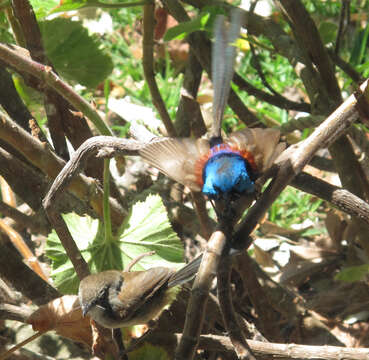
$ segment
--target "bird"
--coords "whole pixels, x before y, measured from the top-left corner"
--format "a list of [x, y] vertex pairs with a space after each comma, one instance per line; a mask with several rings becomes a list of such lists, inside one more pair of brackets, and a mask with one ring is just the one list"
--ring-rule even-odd
[[232, 202], [244, 195], [249, 195], [255, 193], [255, 180], [272, 165], [275, 160], [285, 147], [283, 143], [279, 143], [280, 133], [277, 129], [265, 128], [248, 128], [234, 132], [225, 137], [221, 136], [221, 124], [225, 107], [230, 90], [230, 82], [233, 76], [236, 50], [234, 43], [239, 35], [240, 31], [242, 16], [240, 11], [234, 10], [231, 15], [231, 22], [229, 27], [226, 26], [224, 16], [217, 16], [215, 23], [215, 40], [212, 50], [212, 78], [214, 90], [213, 103], [213, 123], [209, 139], [177, 138], [155, 138], [140, 149], [139, 154], [143, 159], [173, 180], [186, 186], [193, 191], [200, 191], [211, 200], [224, 200]]
[[79, 300], [83, 316], [89, 316], [100, 325], [107, 328], [114, 329], [136, 325], [145, 324], [158, 318], [161, 313], [175, 298], [179, 290], [181, 285], [193, 279], [197, 272], [201, 262], [202, 257], [201, 255], [177, 271], [166, 267], [156, 267], [143, 271], [131, 271], [108, 270], [94, 274], [89, 275], [81, 280], [78, 293]]

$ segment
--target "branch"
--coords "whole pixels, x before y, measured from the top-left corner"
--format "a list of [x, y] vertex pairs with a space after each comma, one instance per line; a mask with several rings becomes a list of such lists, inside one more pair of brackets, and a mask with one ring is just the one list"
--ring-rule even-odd
[[[68, 256], [72, 262], [77, 274], [80, 279], [82, 279], [89, 274], [88, 266], [82, 256], [69, 231], [63, 219], [54, 205], [58, 203], [58, 199], [69, 184], [73, 184], [73, 179], [84, 167], [88, 158], [94, 154], [100, 157], [112, 158], [115, 155], [138, 155], [137, 150], [143, 145], [133, 140], [122, 139], [106, 136], [97, 136], [88, 140], [75, 152], [70, 160], [63, 168], [55, 179], [49, 191], [46, 195], [43, 201], [43, 205], [52, 225], [57, 233], [62, 244], [66, 251]], [[122, 223], [124, 216], [120, 216], [120, 218], [115, 220], [116, 227]], [[116, 202], [110, 201], [111, 210], [113, 210], [113, 206]], [[100, 204], [102, 207], [102, 198]]]
[[327, 92], [333, 101], [332, 105], [337, 106], [342, 100], [340, 89], [335, 76], [334, 67], [326, 50], [322, 42], [317, 28], [316, 27], [314, 22], [300, 0], [280, 0], [279, 2], [292, 24], [292, 28], [298, 40], [301, 40], [300, 46], [305, 48], [307, 52], [316, 66], [322, 79]]
[[[250, 208], [245, 218], [234, 235], [233, 242], [236, 243], [252, 232], [267, 210], [281, 192], [305, 166], [319, 148], [327, 147], [347, 130], [355, 120], [359, 118], [357, 107], [357, 101], [355, 95], [352, 95], [340, 106], [319, 126], [314, 131], [307, 139], [295, 145], [290, 146], [278, 159], [278, 168], [276, 176], [253, 207]], [[361, 85], [361, 91], [365, 91], [368, 83], [367, 81]]]
[[76, 93], [74, 91], [71, 87], [60, 79], [57, 74], [55, 74], [49, 66], [46, 66], [30, 59], [22, 55], [9, 45], [0, 44], [0, 59], [16, 70], [18, 72], [22, 74], [25, 73], [34, 76], [53, 89], [71, 104], [79, 111], [80, 111], [92, 121], [102, 135], [113, 135], [110, 129], [97, 112], [86, 100]]
[[27, 266], [23, 263], [22, 259], [13, 247], [11, 250], [7, 245], [2, 245], [0, 253], [0, 273], [1, 277], [7, 279], [15, 289], [33, 301], [35, 304], [40, 305], [44, 304], [55, 298], [60, 297], [60, 295], [56, 289], [43, 280]]
[[348, 214], [356, 217], [364, 221], [369, 225], [369, 205], [363, 200], [345, 189], [332, 185], [325, 181], [304, 172], [299, 174], [292, 180], [291, 185], [298, 189], [316, 196], [329, 202], [340, 210]]
[[[35, 166], [52, 179], [56, 177], [63, 167], [64, 162], [39, 141], [33, 137], [7, 117], [0, 114], [0, 139], [2, 139], [13, 147], [17, 149]], [[81, 175], [73, 180], [70, 185], [70, 191], [79, 198], [88, 201], [95, 212], [102, 218], [103, 210], [102, 211], [103, 195], [101, 189], [93, 180], [81, 174]], [[122, 218], [126, 212], [116, 201], [111, 201], [111, 205], [112, 221], [116, 224], [120, 224]]]
[[[202, 68], [195, 55], [192, 49], [190, 49], [187, 65], [185, 70], [181, 92], [181, 96], [176, 117], [175, 125], [179, 136], [182, 137], [191, 137], [191, 129], [196, 138], [200, 137], [205, 134], [207, 130], [202, 115], [199, 103], [196, 100], [201, 79], [202, 73]], [[189, 118], [188, 114], [192, 116]]]
[[156, 82], [154, 72], [153, 48], [154, 42], [154, 29], [155, 23], [154, 10], [155, 6], [154, 3], [148, 3], [142, 8], [144, 9], [143, 20], [143, 66], [145, 79], [149, 87], [153, 103], [157, 110], [164, 124], [168, 134], [171, 138], [176, 136], [176, 131], [170, 118]]
[[232, 269], [231, 256], [223, 256], [219, 265], [217, 276], [217, 283], [219, 303], [220, 303], [224, 323], [238, 358], [243, 359], [256, 360], [245, 338], [245, 334], [242, 332], [240, 324], [237, 319], [231, 296], [230, 285], [230, 278]]
[[[30, 53], [31, 58], [37, 62], [52, 66], [52, 65], [46, 56], [42, 41], [41, 33], [34, 12], [30, 3], [28, 0], [13, 0], [13, 8], [17, 19], [22, 29], [22, 31], [26, 45]], [[48, 120], [48, 124], [52, 140], [56, 153], [64, 159], [69, 160], [69, 154], [63, 128], [63, 113], [69, 110], [66, 106], [61, 109], [60, 110], [59, 101], [60, 96], [51, 89], [49, 88], [45, 89], [44, 96], [45, 109]]]
[[215, 231], [209, 239], [207, 248], [203, 255], [203, 258], [197, 275], [193, 285], [190, 299], [188, 304], [186, 317], [184, 327], [183, 334], [176, 350], [175, 360], [189, 360], [193, 358], [197, 347], [204, 319], [207, 301], [211, 285], [216, 273], [220, 259], [220, 257], [226, 244], [226, 239], [225, 234], [221, 231]]
[[[341, 359], [350, 360], [369, 360], [369, 348], [353, 348], [334, 346], [317, 346], [294, 344], [288, 344], [272, 343], [250, 340], [247, 341], [251, 349], [259, 359], [268, 359], [277, 358], [281, 360], [298, 359], [333, 360]], [[210, 335], [201, 335], [199, 339], [199, 348], [209, 351], [218, 352], [225, 352], [230, 353], [234, 352], [234, 347], [228, 336]], [[162, 343], [165, 338], [165, 345], [170, 341], [181, 343], [183, 334], [163, 333], [157, 332], [151, 334], [146, 340], [156, 345]]]

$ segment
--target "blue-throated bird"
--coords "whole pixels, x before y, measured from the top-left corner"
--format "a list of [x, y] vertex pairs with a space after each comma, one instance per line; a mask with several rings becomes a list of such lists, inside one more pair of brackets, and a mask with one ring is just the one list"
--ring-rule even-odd
[[212, 78], [214, 90], [213, 103], [213, 124], [209, 139], [175, 138], [168, 138], [156, 139], [140, 150], [140, 155], [152, 165], [171, 178], [195, 191], [202, 191], [210, 200], [234, 200], [243, 195], [252, 194], [255, 190], [255, 181], [258, 176], [271, 166], [276, 158], [284, 148], [284, 144], [279, 143], [280, 134], [278, 130], [274, 129], [250, 128], [235, 132], [226, 137], [221, 137], [221, 123], [230, 88], [230, 82], [233, 76], [233, 69], [236, 51], [234, 43], [239, 35], [241, 23], [241, 11], [232, 11], [231, 25], [227, 27], [224, 20], [224, 16], [218, 16], [215, 23], [215, 40], [212, 53]]

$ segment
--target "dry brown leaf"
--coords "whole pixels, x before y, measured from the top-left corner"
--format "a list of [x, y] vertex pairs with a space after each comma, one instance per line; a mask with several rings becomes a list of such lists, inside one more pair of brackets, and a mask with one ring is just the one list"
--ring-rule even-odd
[[78, 297], [74, 295], [67, 295], [59, 298], [55, 299], [47, 304], [40, 307], [28, 318], [27, 322], [32, 325], [33, 330], [43, 332], [51, 330], [55, 330], [59, 335], [85, 344], [91, 347], [92, 345], [92, 336], [90, 322], [90, 317], [82, 317], [82, 312], [79, 303]]
[[266, 267], [273, 267], [274, 265], [273, 257], [272, 256], [269, 252], [265, 251], [259, 247], [254, 243], [254, 249], [255, 259], [257, 263], [261, 266]]

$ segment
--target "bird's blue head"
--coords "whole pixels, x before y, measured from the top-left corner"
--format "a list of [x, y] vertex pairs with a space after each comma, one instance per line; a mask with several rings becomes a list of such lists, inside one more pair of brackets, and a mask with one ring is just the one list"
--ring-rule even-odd
[[234, 199], [245, 193], [252, 193], [254, 190], [254, 185], [255, 175], [250, 164], [247, 159], [243, 156], [241, 152], [233, 149], [228, 145], [223, 143], [213, 146], [210, 150], [209, 156], [203, 168], [202, 175], [203, 185], [202, 192], [210, 198], [215, 200], [223, 198]]

